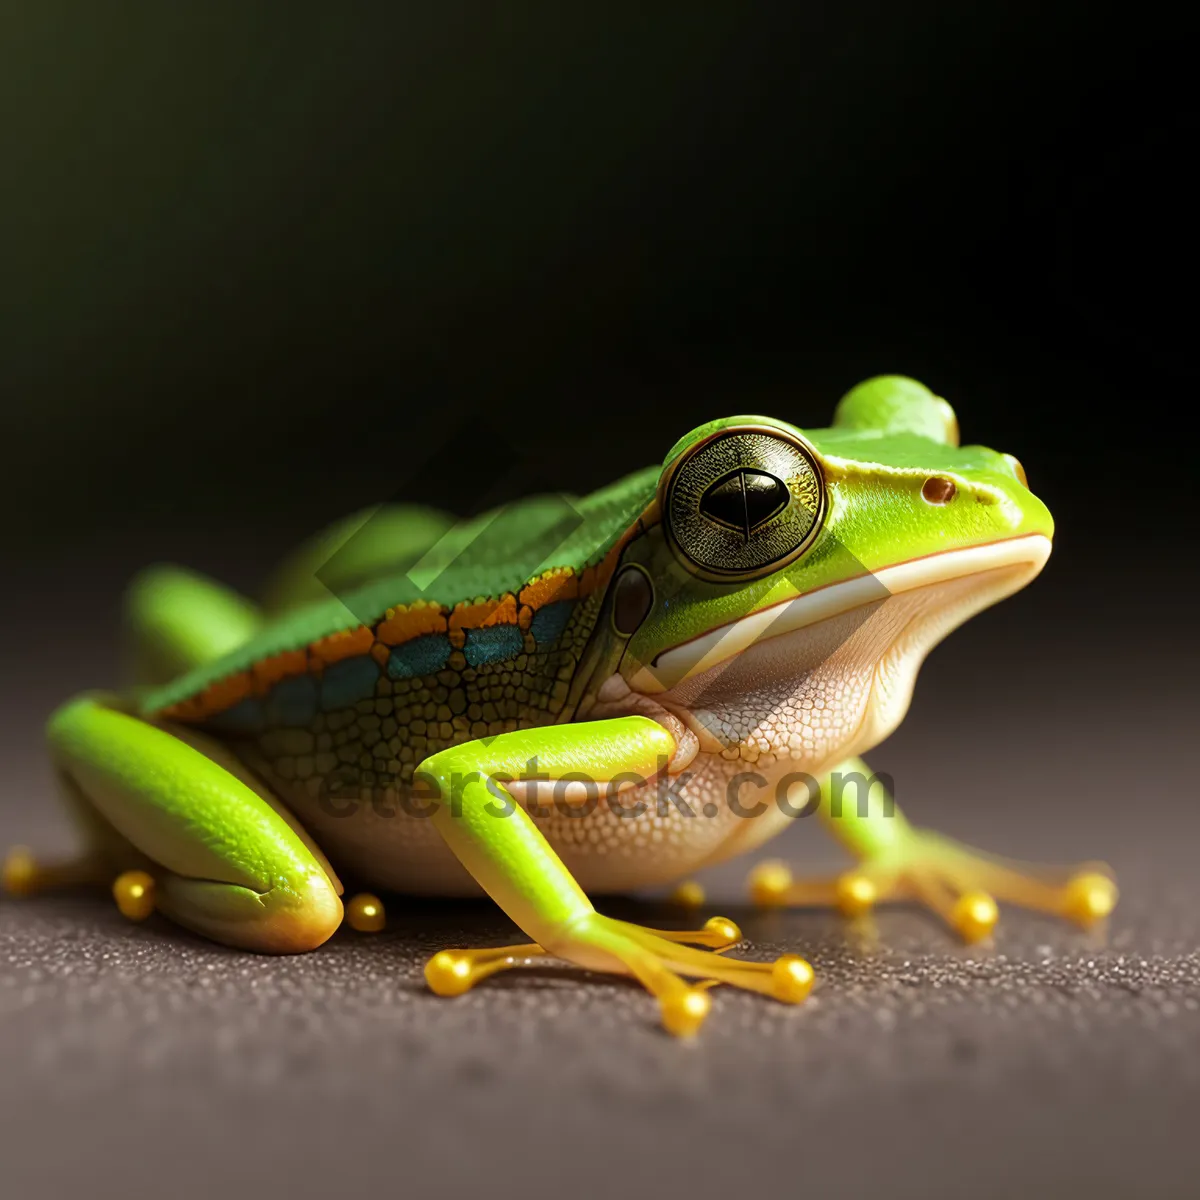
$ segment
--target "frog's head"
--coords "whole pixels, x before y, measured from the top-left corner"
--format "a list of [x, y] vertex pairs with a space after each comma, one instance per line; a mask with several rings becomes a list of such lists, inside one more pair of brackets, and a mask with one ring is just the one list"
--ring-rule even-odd
[[1047, 509], [1030, 491], [1017, 458], [978, 446], [959, 447], [956, 418], [949, 404], [910, 379], [884, 376], [862, 384], [841, 399], [831, 428], [806, 432], [780, 420], [748, 415], [711, 422], [687, 434], [669, 452], [660, 473], [656, 497], [622, 554], [605, 605], [607, 653], [594, 683], [595, 714], [634, 709], [672, 714], [694, 735], [692, 748], [733, 762], [785, 761], [815, 772], [882, 739], [903, 717], [918, 667], [929, 650], [955, 626], [1034, 579], [1049, 555], [1053, 524]]

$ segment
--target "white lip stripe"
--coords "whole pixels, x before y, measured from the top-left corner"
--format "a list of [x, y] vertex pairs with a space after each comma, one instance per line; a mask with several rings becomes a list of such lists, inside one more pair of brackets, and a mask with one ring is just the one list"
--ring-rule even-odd
[[779, 636], [835, 616], [878, 599], [946, 581], [1009, 566], [1029, 565], [1032, 577], [1044, 566], [1051, 549], [1051, 540], [1042, 534], [1031, 534], [981, 545], [923, 556], [827, 586], [747, 615], [661, 654], [653, 667], [642, 667], [629, 683], [635, 692], [657, 693], [734, 656], [763, 638]]

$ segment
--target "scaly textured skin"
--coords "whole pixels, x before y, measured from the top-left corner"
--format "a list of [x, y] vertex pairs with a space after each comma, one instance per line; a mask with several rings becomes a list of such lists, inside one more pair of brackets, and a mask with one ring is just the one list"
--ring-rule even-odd
[[[406, 569], [285, 613], [230, 653], [204, 664], [142, 697], [142, 712], [198, 724], [228, 713], [244, 701], [251, 701], [238, 728], [254, 727], [257, 704], [281, 681], [302, 675], [320, 679], [331, 665], [371, 657], [386, 677], [406, 679], [437, 673], [455, 650], [463, 651], [468, 666], [510, 660], [538, 651], [538, 614], [547, 626], [540, 649], [553, 647], [565, 625], [580, 621], [579, 603], [604, 590], [621, 544], [636, 531], [640, 514], [652, 497], [656, 472], [641, 472], [586, 498], [547, 507], [534, 500], [506, 508], [498, 521], [491, 513], [453, 528], [437, 547], [446, 566], [428, 586], [421, 586]], [[538, 539], [548, 535], [551, 544], [540, 557]], [[535, 559], [531, 572], [520, 568], [532, 555]], [[422, 661], [438, 664], [434, 670], [420, 671]], [[571, 530], [564, 536], [553, 536], [558, 525]]]

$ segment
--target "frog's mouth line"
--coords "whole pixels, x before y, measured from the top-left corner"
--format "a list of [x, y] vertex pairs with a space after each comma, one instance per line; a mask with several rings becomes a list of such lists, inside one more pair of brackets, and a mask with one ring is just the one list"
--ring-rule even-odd
[[1028, 570], [1013, 573], [1005, 596], [1020, 589], [1038, 574], [1048, 559], [1052, 541], [1043, 534], [1027, 534], [994, 542], [922, 556], [826, 586], [757, 611], [709, 631], [659, 654], [649, 666], [640, 668], [630, 681], [631, 690], [647, 695], [661, 693], [737, 655], [757, 643], [799, 630], [889, 596], [997, 569], [1023, 567]]

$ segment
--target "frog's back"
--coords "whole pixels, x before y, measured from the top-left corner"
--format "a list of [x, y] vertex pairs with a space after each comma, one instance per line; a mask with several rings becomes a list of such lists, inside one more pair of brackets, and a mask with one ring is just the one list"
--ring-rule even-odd
[[284, 782], [319, 788], [386, 789], [408, 785], [416, 765], [431, 753], [460, 741], [562, 719], [580, 658], [594, 625], [619, 549], [653, 495], [657, 471], [650, 468], [581, 500], [541, 496], [457, 526], [415, 568], [386, 576], [341, 596], [330, 596], [281, 615], [236, 650], [142, 696], [144, 714], [195, 725], [240, 745], [244, 757], [264, 765]]

